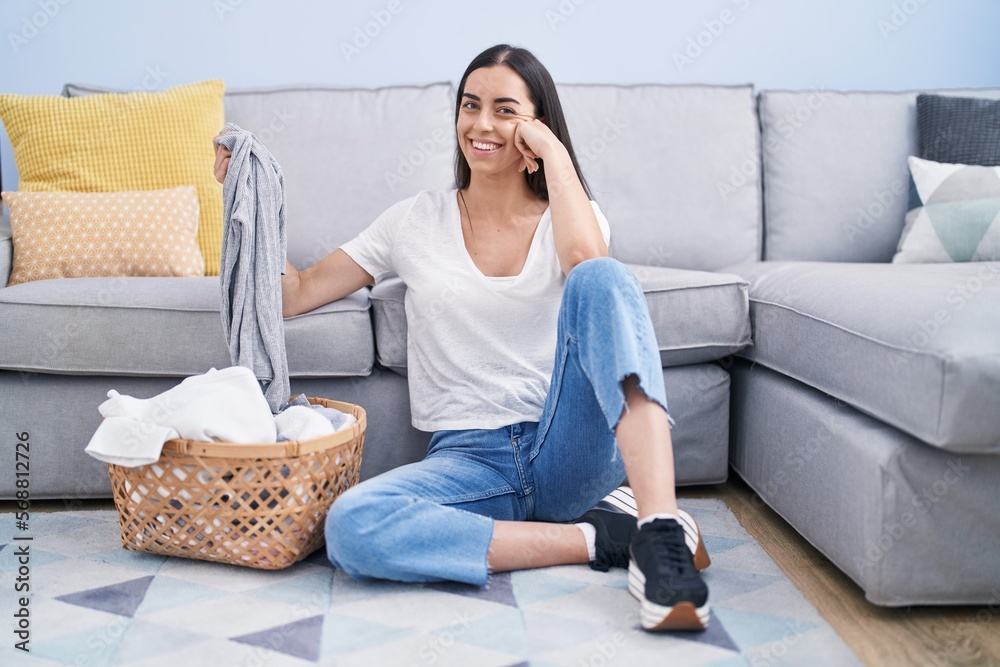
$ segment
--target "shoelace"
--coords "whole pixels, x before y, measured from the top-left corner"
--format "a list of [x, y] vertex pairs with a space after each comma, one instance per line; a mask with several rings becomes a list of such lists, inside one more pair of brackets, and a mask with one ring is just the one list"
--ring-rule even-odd
[[657, 563], [659, 567], [679, 575], [688, 573], [694, 569], [691, 554], [686, 544], [683, 528], [674, 522], [663, 520], [655, 520], [649, 527], [646, 538], [652, 547], [652, 551], [657, 557]]

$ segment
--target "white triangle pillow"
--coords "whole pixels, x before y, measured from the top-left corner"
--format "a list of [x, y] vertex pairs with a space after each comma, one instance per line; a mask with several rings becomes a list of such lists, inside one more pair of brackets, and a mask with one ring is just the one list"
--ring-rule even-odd
[[905, 226], [893, 262], [908, 263], [991, 261], [1000, 260], [1000, 167], [995, 167], [941, 163], [910, 156], [908, 160], [911, 176], [911, 200], [905, 220]]

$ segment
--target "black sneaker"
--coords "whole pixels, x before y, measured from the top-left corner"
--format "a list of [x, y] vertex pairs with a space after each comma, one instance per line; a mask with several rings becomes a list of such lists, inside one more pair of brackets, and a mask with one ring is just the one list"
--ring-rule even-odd
[[629, 548], [636, 529], [637, 520], [635, 516], [620, 511], [602, 501], [571, 523], [587, 522], [593, 525], [596, 531], [595, 548], [596, 558], [589, 563], [590, 567], [595, 570], [606, 572], [612, 567], [628, 568], [629, 564]]
[[[711, 561], [698, 527], [692, 516], [682, 509], [678, 508], [677, 513], [685, 533], [686, 542], [692, 554], [694, 563], [697, 570], [702, 571], [710, 567]], [[608, 504], [634, 516], [638, 515], [636, 502], [632, 490], [627, 486], [619, 486], [602, 500], [602, 504]]]
[[686, 542], [684, 528], [674, 519], [656, 519], [637, 530], [630, 546], [629, 579], [629, 592], [641, 602], [640, 620], [643, 628], [651, 631], [674, 630], [705, 630], [709, 621], [708, 590], [694, 565], [691, 553]]

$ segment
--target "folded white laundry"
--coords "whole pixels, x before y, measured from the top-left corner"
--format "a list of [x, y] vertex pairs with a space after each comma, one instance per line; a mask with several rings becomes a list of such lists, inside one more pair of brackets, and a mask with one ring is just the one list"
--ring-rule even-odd
[[311, 409], [324, 416], [331, 424], [336, 432], [344, 429], [355, 423], [356, 419], [353, 414], [343, 412], [334, 408], [330, 408], [320, 405], [310, 405]]
[[309, 407], [295, 405], [287, 408], [273, 417], [277, 430], [278, 439], [301, 440], [319, 437], [333, 433], [335, 429], [329, 420], [323, 415]]
[[99, 409], [104, 418], [85, 450], [89, 455], [106, 462], [131, 467], [149, 464], [159, 459], [163, 443], [173, 438], [240, 443], [272, 443], [276, 441], [276, 427], [270, 408], [252, 371], [243, 367], [235, 366], [220, 370], [212, 369], [202, 375], [190, 376], [175, 387], [150, 399], [139, 399], [109, 390], [109, 399], [100, 405]]

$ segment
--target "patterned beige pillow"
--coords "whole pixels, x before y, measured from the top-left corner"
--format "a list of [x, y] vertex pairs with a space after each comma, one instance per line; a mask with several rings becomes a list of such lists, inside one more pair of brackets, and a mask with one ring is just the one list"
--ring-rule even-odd
[[9, 209], [13, 240], [13, 265], [8, 285], [53, 278], [131, 276], [202, 276], [204, 271], [203, 259], [197, 241], [199, 206], [196, 188], [192, 185], [162, 190], [96, 193], [56, 192], [3, 192], [0, 196]]

